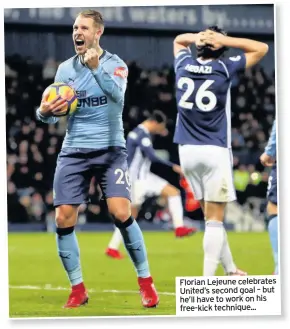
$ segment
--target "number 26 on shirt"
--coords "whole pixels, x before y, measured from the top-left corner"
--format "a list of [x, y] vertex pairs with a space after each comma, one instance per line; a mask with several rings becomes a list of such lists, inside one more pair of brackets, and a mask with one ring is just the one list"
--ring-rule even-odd
[[[187, 110], [192, 110], [195, 105], [199, 110], [207, 112], [212, 111], [215, 107], [217, 103], [217, 99], [214, 93], [207, 89], [214, 83], [214, 80], [205, 80], [202, 84], [198, 89], [195, 96], [195, 103], [188, 100], [192, 99], [192, 95], [195, 89], [195, 82], [191, 79], [186, 77], [182, 77], [177, 81], [177, 86], [179, 89], [183, 89], [183, 86], [186, 85], [186, 89], [179, 102], [178, 103], [179, 106]], [[204, 99], [209, 100], [204, 104]]]

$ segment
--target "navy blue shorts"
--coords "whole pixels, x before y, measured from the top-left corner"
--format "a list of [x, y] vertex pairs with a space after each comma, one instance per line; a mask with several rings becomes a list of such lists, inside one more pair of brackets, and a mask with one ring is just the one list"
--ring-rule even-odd
[[127, 152], [125, 148], [119, 147], [111, 147], [103, 150], [99, 150], [72, 148], [63, 148], [58, 156], [53, 185], [54, 206], [69, 204], [77, 205], [88, 202], [89, 187], [92, 177], [96, 177], [96, 183], [100, 185], [103, 194], [105, 198], [116, 197], [123, 197], [131, 200], [130, 184], [128, 172], [127, 157]]
[[276, 163], [272, 168], [268, 181], [268, 185], [267, 196], [268, 201], [272, 202], [272, 203], [277, 205], [277, 170]]

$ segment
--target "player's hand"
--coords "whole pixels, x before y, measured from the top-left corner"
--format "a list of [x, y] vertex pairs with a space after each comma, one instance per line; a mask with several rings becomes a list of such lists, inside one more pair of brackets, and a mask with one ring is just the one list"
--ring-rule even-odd
[[61, 114], [67, 110], [65, 109], [64, 111], [63, 109], [66, 102], [66, 99], [64, 99], [59, 96], [50, 101], [47, 101], [49, 96], [49, 93], [48, 93], [44, 95], [40, 105], [40, 114], [44, 116], [44, 117], [48, 117], [52, 116], [56, 114]]
[[173, 165], [172, 170], [173, 168], [173, 171], [182, 176], [183, 176], [183, 173], [181, 167], [178, 165]]
[[163, 138], [164, 137], [168, 136], [169, 132], [167, 128], [166, 128], [162, 130], [160, 134]]
[[228, 37], [220, 33], [208, 30], [208, 31], [205, 32], [205, 37], [204, 35], [203, 41], [205, 44], [210, 45], [213, 50], [217, 50], [225, 46], [225, 39]]
[[204, 39], [205, 41], [206, 37], [206, 32], [202, 31], [203, 32], [199, 32], [197, 35], [197, 38], [195, 43], [197, 47], [200, 47], [205, 45]]
[[264, 153], [260, 156], [260, 160], [263, 165], [267, 167], [271, 167], [272, 166], [275, 164], [275, 158], [272, 157], [265, 153]]
[[91, 48], [87, 50], [84, 56], [84, 62], [91, 70], [95, 70], [99, 65], [99, 56], [96, 49], [95, 48]]

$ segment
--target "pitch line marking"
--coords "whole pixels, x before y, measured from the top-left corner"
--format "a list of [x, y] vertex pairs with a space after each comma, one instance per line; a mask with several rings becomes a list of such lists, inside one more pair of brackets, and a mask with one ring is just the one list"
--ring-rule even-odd
[[[53, 287], [49, 284], [45, 284], [47, 285], [43, 286], [23, 285], [17, 286], [13, 285], [9, 285], [10, 290], [11, 289], [26, 290], [44, 290], [57, 291], [61, 290], [70, 291], [70, 289], [69, 288], [61, 287], [62, 286], [57, 287]], [[128, 290], [102, 290], [88, 289], [89, 294], [90, 293], [123, 293], [136, 294], [140, 293], [138, 291]], [[159, 295], [162, 295], [175, 296], [175, 293], [171, 292], [158, 292]]]

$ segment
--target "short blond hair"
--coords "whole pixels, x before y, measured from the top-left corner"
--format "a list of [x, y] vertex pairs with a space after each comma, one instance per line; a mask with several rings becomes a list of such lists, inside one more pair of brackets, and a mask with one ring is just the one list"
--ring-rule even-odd
[[82, 11], [76, 16], [82, 16], [87, 18], [91, 18], [94, 22], [96, 26], [101, 27], [103, 30], [104, 28], [104, 21], [101, 13], [95, 10], [89, 9], [87, 10]]

